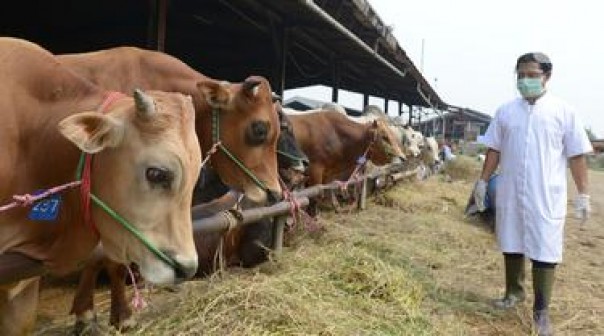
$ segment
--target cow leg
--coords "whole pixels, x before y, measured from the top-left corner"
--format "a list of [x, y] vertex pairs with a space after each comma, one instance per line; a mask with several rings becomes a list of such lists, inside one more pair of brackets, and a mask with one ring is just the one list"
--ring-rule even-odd
[[[133, 327], [135, 323], [130, 317], [132, 316], [132, 311], [126, 298], [126, 280], [127, 270], [126, 266], [109, 260], [108, 258], [105, 263], [105, 267], [109, 277], [110, 283], [111, 295], [110, 324], [119, 330], [126, 328]], [[131, 286], [137, 286], [134, 282]]]
[[74, 330], [74, 335], [98, 335], [103, 334], [97, 322], [96, 313], [94, 310], [94, 292], [98, 275], [104, 266], [105, 257], [98, 257], [89, 261], [83, 270], [79, 280], [78, 287], [75, 294], [70, 313], [76, 315], [76, 320]]
[[[324, 168], [315, 166], [310, 166], [308, 173], [309, 178], [308, 179], [308, 186], [312, 186], [322, 184], [323, 180], [323, 176]], [[318, 213], [318, 201], [314, 198], [309, 199], [309, 204], [307, 208], [307, 212], [311, 217], [315, 218]]]
[[38, 302], [40, 277], [35, 277], [18, 282], [13, 284], [0, 286], [0, 335], [5, 335], [9, 336], [18, 335], [32, 335], [35, 324], [37, 306]]
[[329, 190], [330, 197], [331, 203], [336, 213], [340, 213], [342, 212], [342, 208], [340, 203], [337, 197], [338, 197], [335, 190]]

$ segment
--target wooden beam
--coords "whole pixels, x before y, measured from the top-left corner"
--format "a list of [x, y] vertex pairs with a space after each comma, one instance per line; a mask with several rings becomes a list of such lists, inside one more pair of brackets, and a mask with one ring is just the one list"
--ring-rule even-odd
[[332, 102], [337, 103], [338, 101], [338, 91], [340, 87], [340, 64], [335, 54], [332, 54], [331, 60], [332, 68]]
[[147, 48], [165, 52], [166, 29], [167, 11], [167, 0], [149, 0], [149, 12], [147, 30]]

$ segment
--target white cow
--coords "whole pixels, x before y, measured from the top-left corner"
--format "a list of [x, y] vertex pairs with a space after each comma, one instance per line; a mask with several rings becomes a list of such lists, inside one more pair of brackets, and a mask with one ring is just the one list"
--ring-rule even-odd
[[421, 159], [423, 164], [427, 167], [433, 172], [437, 169], [441, 162], [439, 155], [439, 151], [438, 144], [433, 136], [424, 137], [423, 141], [423, 145], [421, 149]]
[[408, 157], [418, 157], [421, 153], [420, 147], [422, 146], [423, 142], [423, 136], [420, 132], [416, 131], [410, 126], [403, 127], [399, 126], [392, 126], [397, 129], [397, 133], [400, 134], [400, 141], [404, 154]]

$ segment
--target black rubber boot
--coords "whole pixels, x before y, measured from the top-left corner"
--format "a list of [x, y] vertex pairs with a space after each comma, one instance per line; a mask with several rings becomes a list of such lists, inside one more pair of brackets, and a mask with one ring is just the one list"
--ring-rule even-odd
[[553, 336], [553, 329], [550, 321], [548, 308], [551, 298], [555, 275], [555, 267], [544, 268], [538, 267], [533, 267], [532, 273], [533, 277], [533, 286], [535, 298], [533, 313], [534, 325], [538, 336]]
[[493, 303], [496, 308], [503, 309], [509, 309], [514, 307], [519, 303], [525, 300], [526, 295], [523, 284], [524, 283], [525, 275], [524, 256], [521, 254], [504, 254], [505, 270], [505, 275], [506, 289], [504, 297], [496, 300]]

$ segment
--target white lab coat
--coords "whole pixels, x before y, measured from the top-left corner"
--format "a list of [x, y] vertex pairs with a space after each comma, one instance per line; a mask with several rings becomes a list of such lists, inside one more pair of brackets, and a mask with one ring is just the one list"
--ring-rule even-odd
[[520, 97], [500, 107], [482, 140], [485, 145], [500, 152], [500, 172], [496, 194], [496, 233], [501, 250], [505, 253], [521, 253], [534, 260], [558, 264], [562, 259], [563, 237], [567, 200], [567, 159], [573, 156], [591, 152], [592, 148], [583, 125], [572, 107], [550, 93], [546, 93], [532, 105]]

